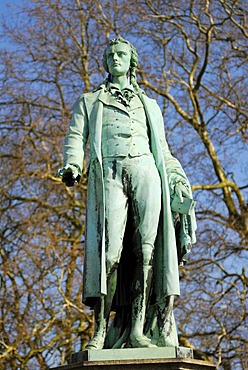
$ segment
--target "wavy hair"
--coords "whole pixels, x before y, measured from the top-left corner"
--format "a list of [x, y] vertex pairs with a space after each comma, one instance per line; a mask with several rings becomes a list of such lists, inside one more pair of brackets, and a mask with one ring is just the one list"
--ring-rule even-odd
[[111, 79], [109, 71], [107, 61], [108, 50], [110, 46], [115, 45], [119, 43], [124, 43], [128, 45], [129, 45], [131, 52], [130, 67], [129, 71], [130, 75], [130, 82], [133, 86], [136, 91], [138, 91], [139, 87], [137, 82], [136, 71], [138, 63], [138, 55], [136, 50], [134, 46], [127, 40], [121, 37], [118, 37], [111, 40], [105, 49], [102, 60], [104, 69], [109, 73], [108, 80], [112, 80]]

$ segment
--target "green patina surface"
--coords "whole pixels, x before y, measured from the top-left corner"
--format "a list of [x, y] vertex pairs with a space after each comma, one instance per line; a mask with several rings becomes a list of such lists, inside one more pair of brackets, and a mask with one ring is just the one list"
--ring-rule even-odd
[[[135, 347], [167, 347], [166, 351], [174, 351], [178, 344], [176, 327], [173, 312], [174, 296], [180, 295], [178, 268], [178, 264], [182, 262], [190, 249], [190, 245], [195, 242], [195, 228], [194, 204], [188, 180], [178, 160], [170, 154], [165, 138], [163, 118], [156, 101], [147, 97], [137, 84], [135, 72], [139, 58], [134, 47], [127, 41], [120, 38], [111, 41], [104, 53], [103, 64], [109, 75], [102, 85], [93, 92], [81, 95], [75, 104], [69, 130], [65, 139], [64, 152], [64, 166], [59, 173], [66, 185], [71, 186], [80, 179], [85, 147], [88, 140], [90, 141], [90, 154], [87, 205], [87, 230], [85, 255], [83, 300], [95, 310], [95, 335], [88, 345], [88, 349]], [[114, 309], [117, 313], [112, 323], [108, 328], [109, 312]]]

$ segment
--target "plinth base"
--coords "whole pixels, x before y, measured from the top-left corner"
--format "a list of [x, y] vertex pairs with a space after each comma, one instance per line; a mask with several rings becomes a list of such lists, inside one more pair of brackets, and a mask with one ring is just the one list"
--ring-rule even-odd
[[208, 362], [203, 361], [199, 360], [189, 359], [151, 359], [149, 360], [125, 360], [103, 361], [95, 361], [89, 362], [89, 361], [78, 363], [73, 363], [69, 365], [53, 368], [53, 370], [216, 370], [216, 366]]
[[192, 357], [192, 350], [184, 347], [166, 347], [162, 348], [150, 348], [106, 350], [87, 350], [72, 354], [72, 364], [61, 366], [51, 369], [52, 370], [216, 370], [216, 366], [211, 363], [199, 360], [194, 360]]
[[147, 359], [170, 358], [193, 358], [193, 350], [189, 348], [183, 347], [159, 347], [155, 348], [131, 348], [115, 349], [93, 350], [86, 350], [72, 354], [71, 362], [74, 363], [86, 361], [101, 361], [124, 360], [142, 360]]

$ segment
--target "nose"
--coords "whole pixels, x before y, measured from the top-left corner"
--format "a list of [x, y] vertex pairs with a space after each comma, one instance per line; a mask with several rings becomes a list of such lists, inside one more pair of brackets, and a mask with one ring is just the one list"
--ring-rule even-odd
[[118, 60], [118, 56], [117, 53], [113, 53], [113, 61], [117, 61]]

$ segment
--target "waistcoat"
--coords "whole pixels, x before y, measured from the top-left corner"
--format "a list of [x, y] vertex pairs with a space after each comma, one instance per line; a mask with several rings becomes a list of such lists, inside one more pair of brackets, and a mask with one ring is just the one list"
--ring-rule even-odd
[[110, 97], [109, 104], [104, 104], [103, 113], [102, 138], [102, 158], [111, 157], [124, 157], [128, 156], [135, 157], [150, 153], [150, 150], [148, 134], [147, 121], [144, 109], [142, 103], [136, 94], [132, 100], [131, 98], [130, 106], [127, 107], [115, 101], [114, 97]]

